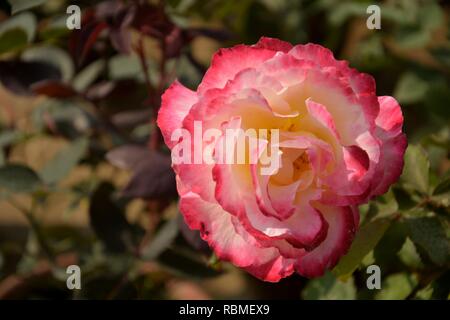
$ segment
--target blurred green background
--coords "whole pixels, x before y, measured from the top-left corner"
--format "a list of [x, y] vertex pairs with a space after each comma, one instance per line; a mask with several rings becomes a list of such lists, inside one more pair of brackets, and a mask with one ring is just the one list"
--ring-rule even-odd
[[[244, 298], [337, 299], [448, 299], [450, 288], [450, 215], [450, 89], [450, 6], [447, 1], [419, 0], [366, 1], [350, 0], [252, 0], [224, 1], [212, 0], [122, 1], [0, 0], [0, 299], [240, 299]], [[163, 145], [154, 121], [161, 94], [175, 78], [191, 88], [196, 88], [209, 64], [212, 54], [219, 48], [240, 43], [253, 44], [262, 36], [276, 37], [294, 44], [312, 42], [328, 47], [340, 59], [348, 60], [351, 66], [375, 76], [378, 95], [393, 95], [400, 103], [405, 117], [404, 128], [409, 142], [403, 175], [387, 194], [360, 208], [362, 217], [360, 230], [350, 251], [333, 271], [318, 279], [309, 280], [296, 275], [275, 284], [261, 282], [227, 263], [219, 261], [197, 235], [185, 226], [177, 210], [176, 193], [167, 149]], [[66, 286], [66, 266], [78, 264], [82, 271], [82, 289], [70, 291]], [[366, 266], [378, 264], [382, 272], [382, 290], [367, 290]], [[77, 4], [82, 10], [81, 30], [70, 30], [66, 27], [67, 9], [70, 4]], [[367, 7], [375, 3], [381, 7], [381, 30], [370, 30], [366, 27]]]

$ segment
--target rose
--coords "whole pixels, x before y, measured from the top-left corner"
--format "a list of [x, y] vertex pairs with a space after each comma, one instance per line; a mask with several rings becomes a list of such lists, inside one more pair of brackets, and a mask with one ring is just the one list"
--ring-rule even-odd
[[[348, 66], [347, 62], [336, 60], [328, 49], [312, 44], [293, 46], [277, 39], [263, 38], [254, 46], [240, 45], [218, 51], [196, 92], [189, 90], [176, 81], [164, 93], [157, 123], [173, 155], [185, 138], [171, 136], [180, 128], [194, 136], [194, 123], [201, 121], [203, 128], [214, 128], [224, 133], [227, 128], [279, 129], [280, 168], [267, 175], [261, 174], [259, 163], [230, 164], [217, 162], [185, 163], [174, 163], [180, 200], [180, 209], [189, 228], [200, 230], [202, 238], [207, 241], [220, 259], [229, 261], [261, 279], [276, 282], [296, 271], [306, 277], [316, 277], [335, 266], [341, 256], [348, 251], [359, 223], [358, 205], [386, 192], [391, 184], [397, 180], [402, 170], [407, 137], [401, 132], [403, 119], [400, 107], [394, 98], [387, 96], [377, 97], [373, 78]], [[258, 148], [249, 148], [248, 153], [258, 156], [273, 143], [270, 137], [258, 138]], [[214, 159], [221, 136], [200, 146]]]

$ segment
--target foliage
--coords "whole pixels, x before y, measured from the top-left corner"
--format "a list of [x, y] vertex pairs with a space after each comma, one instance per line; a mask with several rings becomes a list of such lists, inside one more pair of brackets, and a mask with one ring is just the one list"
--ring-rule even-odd
[[[0, 298], [197, 298], [253, 298], [354, 299], [448, 299], [450, 291], [450, 125], [450, 8], [444, 1], [396, 0], [379, 2], [382, 17], [381, 30], [366, 29], [366, 8], [374, 1], [342, 0], [296, 1], [280, 0], [203, 1], [199, 0], [135, 1], [78, 1], [83, 11], [82, 29], [70, 31], [65, 27], [67, 0], [8, 0], [0, 3], [0, 180]], [[402, 105], [409, 144], [402, 177], [386, 194], [361, 207], [361, 225], [350, 251], [331, 272], [318, 279], [308, 280], [294, 276], [277, 284], [261, 284], [228, 264], [217, 260], [197, 233], [188, 229], [177, 211], [175, 181], [169, 156], [155, 122], [162, 92], [176, 78], [193, 89], [198, 84], [217, 48], [238, 43], [254, 43], [262, 35], [276, 37], [295, 43], [315, 42], [329, 47], [338, 58], [349, 60], [351, 65], [375, 76], [378, 95], [394, 95]], [[65, 285], [65, 266], [78, 263], [83, 271], [83, 290], [68, 291]], [[382, 290], [368, 290], [366, 266], [378, 264], [382, 271]], [[17, 280], [18, 286], [10, 287], [11, 279]]]

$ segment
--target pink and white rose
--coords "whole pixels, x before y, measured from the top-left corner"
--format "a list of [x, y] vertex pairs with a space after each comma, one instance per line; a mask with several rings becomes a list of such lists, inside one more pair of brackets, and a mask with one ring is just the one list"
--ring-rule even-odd
[[[403, 118], [399, 104], [391, 96], [377, 96], [374, 78], [349, 67], [347, 62], [336, 60], [327, 48], [313, 44], [291, 46], [288, 42], [263, 37], [255, 46], [239, 45], [218, 51], [196, 92], [175, 81], [164, 94], [158, 117], [158, 124], [168, 147], [172, 149], [180, 142], [172, 139], [173, 132], [178, 129], [185, 129], [194, 136], [194, 121], [201, 121], [204, 130], [214, 128], [223, 131], [227, 128], [279, 129], [280, 167], [271, 174], [262, 176], [258, 163], [231, 164], [217, 163], [174, 163], [181, 211], [189, 228], [198, 230], [220, 259], [228, 261], [265, 281], [275, 282], [296, 272], [306, 277], [317, 277], [335, 266], [338, 261], [349, 249], [359, 224], [358, 206], [383, 193], [398, 179], [403, 167], [403, 157], [407, 142], [402, 130]], [[271, 138], [261, 139], [259, 146], [270, 148]], [[204, 143], [204, 151], [214, 154], [214, 149]], [[248, 152], [258, 156], [261, 152], [259, 148]]]

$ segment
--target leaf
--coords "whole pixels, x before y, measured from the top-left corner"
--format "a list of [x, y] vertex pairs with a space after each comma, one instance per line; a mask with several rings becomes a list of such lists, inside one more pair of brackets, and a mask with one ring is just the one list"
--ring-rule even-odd
[[112, 164], [122, 169], [129, 170], [133, 169], [138, 165], [140, 161], [144, 160], [148, 157], [150, 157], [151, 151], [147, 148], [143, 146], [139, 145], [129, 144], [131, 145], [124, 145], [116, 148], [108, 152], [106, 156], [107, 160]]
[[339, 277], [347, 277], [355, 271], [365, 256], [375, 247], [389, 226], [391, 221], [387, 219], [377, 219], [361, 227], [358, 231], [349, 252], [344, 256], [333, 270], [334, 274]]
[[431, 49], [431, 53], [435, 59], [446, 66], [450, 66], [450, 48], [444, 47], [437, 47], [439, 48], [435, 48]]
[[3, 148], [9, 146], [20, 139], [23, 136], [21, 132], [17, 131], [9, 130], [7, 130], [0, 133], [0, 166], [1, 166], [5, 165], [6, 161], [6, 156], [5, 156]]
[[407, 298], [417, 285], [418, 281], [415, 275], [404, 273], [399, 273], [388, 276], [382, 283], [381, 290], [375, 295], [375, 299], [380, 300], [401, 300]]
[[444, 10], [436, 3], [430, 2], [420, 8], [420, 13], [418, 16], [420, 25], [422, 29], [432, 31], [437, 28], [441, 27], [444, 21]]
[[450, 271], [447, 270], [446, 272], [442, 274], [439, 278], [434, 281], [432, 285], [433, 288], [432, 299], [444, 300], [448, 300], [448, 298], [450, 294]]
[[117, 127], [122, 128], [134, 128], [143, 123], [148, 123], [148, 119], [151, 117], [153, 110], [149, 108], [145, 109], [141, 109], [120, 112], [112, 116], [111, 120]]
[[13, 15], [19, 12], [23, 11], [28, 10], [41, 5], [45, 3], [48, 0], [9, 0], [10, 3], [12, 8], [12, 13]]
[[143, 248], [141, 253], [144, 260], [152, 260], [156, 258], [168, 248], [172, 244], [179, 232], [178, 223], [178, 218], [173, 218], [164, 224], [164, 226], [158, 231], [156, 235], [147, 246]]
[[13, 51], [19, 49], [20, 49], [26, 46], [28, 42], [27, 39], [27, 35], [25, 31], [19, 28], [15, 28], [6, 31], [0, 34], [0, 54], [2, 54], [9, 51]]
[[157, 260], [160, 264], [164, 266], [170, 271], [180, 276], [198, 279], [213, 277], [220, 275], [220, 272], [216, 270], [211, 268], [204, 262], [198, 257], [198, 255], [190, 251], [179, 249], [181, 248], [173, 247], [167, 250], [160, 255]]
[[434, 263], [441, 266], [449, 262], [450, 254], [450, 242], [442, 225], [437, 217], [422, 217], [407, 219], [406, 223], [409, 229], [409, 234], [413, 242], [415, 243], [425, 250]]
[[394, 96], [400, 103], [409, 104], [418, 102], [422, 101], [429, 87], [428, 82], [422, 79], [412, 72], [405, 72], [400, 78], [398, 82], [394, 92]]
[[31, 94], [30, 87], [34, 84], [44, 80], [58, 80], [61, 78], [61, 74], [58, 69], [48, 63], [38, 62], [8, 61], [0, 61], [0, 82], [9, 90], [17, 94], [23, 95], [27, 95]]
[[39, 176], [30, 168], [23, 165], [17, 164], [8, 164], [0, 168], [0, 187], [14, 193], [26, 193], [31, 192], [37, 189], [41, 182]]
[[39, 94], [55, 98], [68, 98], [77, 95], [77, 92], [71, 87], [59, 81], [51, 80], [46, 80], [33, 84], [31, 87], [32, 93]]
[[409, 145], [406, 151], [405, 156], [405, 164], [402, 176], [401, 177], [402, 181], [416, 190], [424, 194], [428, 194], [429, 190], [429, 172], [430, 164], [426, 153], [424, 149], [417, 145]]
[[92, 123], [88, 113], [75, 101], [67, 99], [66, 100], [60, 99], [46, 99], [43, 103], [33, 110], [33, 116], [32, 114], [33, 123], [36, 128], [45, 128], [48, 124], [42, 120], [46, 117], [50, 117], [55, 125], [58, 132], [67, 137], [72, 139], [76, 139], [90, 127]]
[[56, 41], [63, 38], [67, 38], [72, 31], [67, 28], [66, 23], [67, 19], [67, 15], [62, 15], [58, 16], [53, 16], [48, 19], [45, 24], [39, 27], [38, 32], [39, 38], [47, 42]]
[[407, 235], [406, 230], [404, 224], [398, 221], [394, 221], [389, 227], [380, 241], [379, 241], [374, 250], [374, 254], [375, 262], [381, 269], [385, 271], [390, 270], [387, 268], [398, 266], [399, 259], [397, 254], [402, 248], [406, 240]]
[[102, 71], [104, 71], [106, 64], [104, 60], [96, 60], [90, 64], [86, 67], [73, 78], [72, 83], [73, 87], [78, 91], [83, 91], [87, 89], [100, 75]]
[[24, 13], [8, 19], [0, 24], [0, 54], [7, 52], [12, 51], [18, 50], [23, 48], [29, 43], [33, 41], [35, 35], [36, 25], [36, 18], [30, 13]]
[[334, 26], [339, 26], [343, 24], [346, 20], [353, 16], [365, 16], [366, 14], [367, 4], [363, 3], [347, 2], [341, 2], [334, 10], [330, 10], [329, 15], [329, 19], [330, 23]]
[[68, 175], [72, 168], [76, 165], [86, 152], [88, 145], [88, 140], [84, 138], [81, 138], [76, 141], [56, 154], [56, 155], [52, 160], [48, 162], [40, 172], [40, 174], [44, 182], [50, 184], [56, 183]]
[[113, 164], [119, 167], [133, 170], [133, 175], [130, 181], [124, 189], [122, 194], [127, 197], [149, 199], [172, 198], [177, 196], [175, 180], [175, 175], [171, 167], [171, 161], [170, 156], [150, 150], [145, 147], [137, 145], [125, 145], [111, 151], [107, 155], [107, 159]]
[[63, 50], [57, 47], [51, 46], [40, 46], [38, 47], [34, 47], [25, 51], [22, 55], [22, 60], [29, 62], [40, 62], [47, 63], [53, 66], [59, 70], [62, 76], [62, 80], [66, 81], [70, 80], [73, 76], [74, 72], [74, 66], [71, 57]]
[[450, 178], [446, 178], [437, 185], [433, 192], [433, 195], [438, 195], [449, 192], [450, 190]]
[[399, 186], [401, 185], [397, 185], [391, 189], [395, 197], [396, 203], [397, 201], [399, 211], [407, 211], [413, 208], [417, 205], [417, 203], [410, 193], [409, 193], [403, 188]]
[[115, 253], [122, 252], [133, 247], [133, 229], [132, 227], [125, 218], [122, 208], [114, 201], [112, 197], [114, 191], [114, 187], [111, 183], [102, 182], [94, 192], [90, 200], [89, 212], [90, 224], [98, 238], [102, 241], [105, 246], [106, 250]]
[[36, 18], [32, 13], [28, 12], [24, 12], [16, 16], [11, 17], [0, 24], [0, 35], [9, 30], [15, 29], [19, 29], [26, 33], [27, 37], [27, 43], [31, 43], [34, 39], [37, 25]]
[[364, 224], [371, 220], [388, 217], [392, 215], [397, 212], [398, 212], [399, 206], [395, 197], [393, 190], [391, 189], [385, 194], [379, 197], [374, 201], [370, 203], [369, 210], [361, 223]]
[[[114, 55], [108, 62], [108, 73], [111, 80], [136, 79], [144, 80], [144, 76], [139, 58], [135, 56], [131, 55]], [[148, 60], [148, 70], [152, 83], [157, 83], [157, 73], [155, 72], [156, 66], [153, 60]]]
[[354, 300], [356, 297], [356, 289], [354, 284], [353, 277], [344, 282], [340, 281], [331, 273], [327, 273], [320, 278], [316, 279], [310, 280], [307, 285], [302, 292], [302, 298], [306, 300]]
[[394, 39], [395, 43], [403, 49], [419, 49], [425, 46], [430, 42], [431, 38], [431, 34], [428, 30], [422, 29], [417, 26], [404, 26], [397, 30], [394, 35]]
[[409, 236], [404, 243], [402, 247], [398, 253], [398, 256], [402, 263], [411, 268], [415, 269], [419, 269], [423, 268], [423, 265], [422, 260], [414, 244], [410, 239]]
[[158, 159], [160, 156], [154, 156], [141, 163], [135, 168], [132, 178], [123, 191], [122, 194], [127, 197], [136, 198], [149, 199], [172, 198], [177, 196], [175, 180], [175, 175], [170, 165], [170, 159], [168, 156], [164, 158]]
[[0, 133], [0, 148], [2, 148], [10, 145], [14, 143], [23, 137], [23, 133], [19, 131], [13, 130], [6, 130]]
[[118, 52], [128, 54], [131, 52], [132, 46], [132, 38], [130, 30], [131, 23], [133, 22], [136, 12], [136, 8], [132, 7], [123, 7], [119, 6], [119, 7], [112, 9], [109, 14], [105, 12], [104, 19], [109, 22], [111, 44]]
[[437, 80], [432, 82], [432, 85], [429, 90], [428, 90], [424, 101], [426, 109], [440, 117], [442, 117], [442, 122], [445, 126], [448, 122], [449, 117], [450, 119], [450, 114], [448, 106], [450, 103], [450, 93], [448, 89], [448, 83], [444, 81], [439, 81]]

